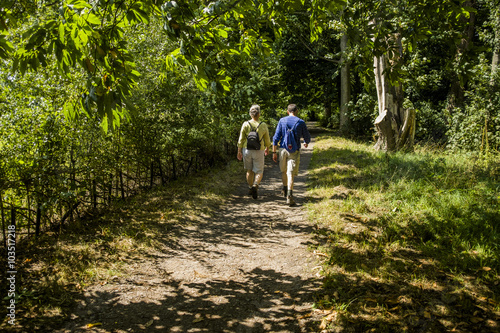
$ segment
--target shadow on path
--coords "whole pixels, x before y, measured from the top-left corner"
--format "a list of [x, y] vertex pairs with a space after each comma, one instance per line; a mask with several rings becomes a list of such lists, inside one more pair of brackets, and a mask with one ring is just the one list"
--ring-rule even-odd
[[[160, 239], [161, 249], [131, 263], [127, 277], [117, 277], [104, 284], [89, 287], [73, 313], [72, 320], [56, 332], [196, 332], [308, 332], [316, 323], [311, 312], [315, 294], [321, 284], [314, 271], [315, 259], [307, 248], [311, 241], [312, 226], [307, 223], [302, 205], [305, 200], [307, 167], [311, 158], [313, 143], [306, 149], [302, 149], [300, 171], [295, 183], [294, 193], [298, 206], [292, 207], [285, 206], [285, 199], [280, 196], [281, 180], [279, 169], [270, 156], [266, 157], [266, 167], [262, 184], [259, 189], [259, 198], [255, 200], [248, 196], [243, 167], [241, 173], [242, 181], [227, 204], [214, 216], [202, 218], [200, 223], [179, 224], [170, 229], [164, 239]], [[86, 325], [99, 323], [90, 328]], [[137, 215], [135, 219], [140, 220], [141, 216]]]

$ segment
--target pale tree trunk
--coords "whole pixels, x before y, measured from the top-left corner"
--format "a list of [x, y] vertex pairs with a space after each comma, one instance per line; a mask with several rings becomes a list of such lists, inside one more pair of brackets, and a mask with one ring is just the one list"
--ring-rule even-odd
[[[416, 117], [415, 110], [411, 109], [403, 109], [403, 91], [401, 85], [396, 86], [391, 84], [387, 76], [388, 65], [393, 64], [400, 60], [400, 56], [397, 52], [388, 55], [384, 55], [380, 57], [374, 57], [374, 72], [377, 91], [379, 115], [375, 121], [375, 126], [377, 131], [378, 139], [374, 147], [377, 150], [387, 151], [408, 150], [413, 149], [415, 130]], [[401, 42], [400, 36], [394, 36], [390, 43], [397, 43], [397, 47]]]
[[498, 66], [500, 53], [498, 47], [497, 49], [493, 54], [491, 70], [491, 73], [492, 81], [498, 70]]
[[[493, 43], [493, 52], [491, 70], [491, 85], [493, 85], [495, 76], [498, 70], [498, 66], [500, 55], [500, 30], [496, 28], [495, 33], [495, 35]], [[491, 14], [492, 18], [493, 23], [494, 22], [493, 26], [499, 27], [500, 23], [500, 9], [497, 7], [493, 7], [495, 8], [491, 8], [492, 12]]]
[[[491, 90], [495, 92], [495, 85], [499, 83], [495, 82], [497, 74], [500, 55], [500, 33], [499, 29], [496, 29], [492, 47], [493, 51], [491, 66], [490, 78], [490, 82]], [[493, 2], [490, 9], [490, 18], [492, 21], [494, 27], [498, 27], [500, 23], [500, 10]], [[481, 152], [484, 149], [489, 150], [488, 135], [488, 121], [492, 115], [490, 113], [485, 119], [485, 125], [483, 131], [482, 143], [481, 148]], [[492, 103], [490, 95], [490, 104]]]
[[346, 33], [341, 37], [341, 51], [342, 55], [341, 60], [341, 74], [340, 109], [340, 129], [341, 133], [347, 133], [350, 127], [350, 122], [348, 106], [351, 96], [350, 73], [350, 66], [345, 53], [347, 49], [348, 43], [348, 38]]

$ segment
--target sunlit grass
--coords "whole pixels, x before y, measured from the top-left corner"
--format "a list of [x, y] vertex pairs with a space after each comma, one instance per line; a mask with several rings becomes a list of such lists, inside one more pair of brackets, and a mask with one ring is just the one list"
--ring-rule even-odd
[[[328, 254], [323, 268], [325, 276], [325, 294], [329, 295], [339, 289], [355, 288], [339, 302], [371, 293], [399, 298], [406, 297], [434, 305], [428, 309], [417, 304], [392, 306], [403, 311], [400, 317], [387, 313], [387, 309], [370, 307], [368, 312], [365, 300], [355, 304], [347, 309], [346, 318], [366, 318], [356, 324], [358, 329], [374, 329], [378, 331], [409, 330], [418, 322], [437, 316], [452, 316], [442, 322], [457, 326], [465, 310], [483, 305], [483, 311], [476, 311], [476, 323], [485, 322], [498, 315], [500, 267], [500, 160], [498, 156], [484, 157], [458, 153], [449, 154], [419, 146], [414, 153], [396, 153], [388, 154], [374, 151], [370, 145], [328, 136], [317, 138], [309, 172], [310, 176], [308, 195], [311, 199], [308, 208], [310, 220], [318, 225], [318, 251]], [[464, 301], [464, 307], [456, 307], [455, 294]]]

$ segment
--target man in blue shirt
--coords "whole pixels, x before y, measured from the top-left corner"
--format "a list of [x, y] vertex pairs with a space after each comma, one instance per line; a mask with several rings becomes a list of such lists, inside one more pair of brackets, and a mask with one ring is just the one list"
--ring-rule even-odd
[[[296, 104], [289, 104], [287, 110], [288, 116], [281, 118], [277, 126], [275, 134], [272, 141], [273, 145], [273, 160], [278, 163], [278, 154], [279, 156], [279, 164], [282, 175], [283, 188], [282, 192], [286, 199], [286, 203], [290, 206], [294, 206], [295, 202], [293, 198], [293, 190], [294, 178], [298, 173], [300, 161], [300, 142], [301, 136], [304, 140], [304, 147], [307, 148], [311, 140], [311, 137], [304, 120], [297, 117], [298, 112]], [[289, 128], [294, 132], [298, 149], [293, 152], [289, 152], [284, 146], [283, 140]], [[279, 143], [279, 151], [276, 150]]]

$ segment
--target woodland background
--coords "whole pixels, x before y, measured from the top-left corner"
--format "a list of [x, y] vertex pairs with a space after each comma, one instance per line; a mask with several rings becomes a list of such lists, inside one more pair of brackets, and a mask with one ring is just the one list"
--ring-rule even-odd
[[230, 0], [214, 1], [111, 0], [15, 1], [4, 0], [0, 7], [0, 203], [3, 241], [8, 224], [17, 224], [18, 239], [32, 238], [45, 230], [56, 230], [138, 192], [220, 164], [234, 157], [238, 132], [251, 104], [260, 103], [264, 120], [273, 128], [289, 102], [298, 104], [303, 119], [320, 121], [322, 125], [336, 129], [340, 134], [362, 142], [375, 142], [377, 134], [373, 124], [379, 113], [373, 67], [374, 57], [387, 56], [387, 81], [402, 92], [402, 106], [416, 111], [415, 143], [452, 151], [467, 152], [473, 158], [489, 158], [498, 154], [500, 143], [500, 103], [498, 65], [500, 12], [498, 0], [455, 1], [334, 1], [316, 0], [274, 1]]

